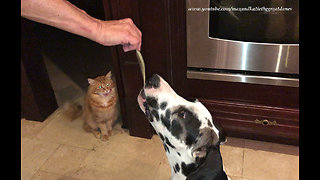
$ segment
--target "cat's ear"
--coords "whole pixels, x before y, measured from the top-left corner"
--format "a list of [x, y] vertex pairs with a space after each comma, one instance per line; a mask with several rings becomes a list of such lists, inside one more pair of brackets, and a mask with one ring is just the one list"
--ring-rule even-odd
[[94, 79], [88, 78], [88, 82], [91, 86], [94, 82]]
[[111, 72], [110, 70], [105, 77], [106, 78], [111, 78], [112, 73]]

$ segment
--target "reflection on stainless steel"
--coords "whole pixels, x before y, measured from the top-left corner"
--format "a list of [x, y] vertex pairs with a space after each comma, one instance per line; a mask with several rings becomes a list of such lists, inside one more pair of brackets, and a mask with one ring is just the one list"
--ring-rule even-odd
[[[209, 37], [209, 11], [188, 11], [188, 8], [209, 8], [209, 0], [187, 0], [186, 6], [187, 10], [186, 16], [187, 20], [187, 67], [204, 68], [248, 71], [261, 72], [281, 73], [288, 74], [299, 74], [299, 44], [286, 44], [266, 43], [262, 43], [238, 41], [229, 40]], [[243, 78], [238, 78], [239, 82], [243, 81], [248, 82], [246, 76], [240, 76]], [[279, 83], [271, 83], [274, 78], [270, 78], [270, 83], [276, 85]], [[299, 80], [292, 80], [295, 82]]]
[[277, 60], [277, 64], [276, 67], [275, 72], [279, 72], [279, 67], [281, 59], [282, 49], [282, 45], [280, 45], [279, 48], [278, 56]]
[[268, 76], [257, 76], [253, 75], [235, 74], [220, 73], [204, 72], [189, 70], [187, 72], [187, 78], [192, 79], [212, 80], [219, 81], [225, 81], [236, 82], [249, 83], [260, 84], [271, 85], [282, 86], [299, 87], [299, 79], [291, 78], [274, 77]]

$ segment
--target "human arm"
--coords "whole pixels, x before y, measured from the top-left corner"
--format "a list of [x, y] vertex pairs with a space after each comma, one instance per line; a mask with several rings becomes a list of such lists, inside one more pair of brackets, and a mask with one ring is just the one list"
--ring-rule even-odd
[[52, 26], [69, 32], [75, 34], [85, 37], [98, 43], [107, 46], [117, 45], [119, 44], [123, 45], [123, 50], [128, 51], [136, 49], [140, 50], [141, 46], [141, 41], [142, 35], [140, 31], [134, 24], [132, 20], [128, 18], [126, 19], [106, 21], [100, 20], [90, 16], [82, 10], [72, 4], [66, 0], [21, 0], [21, 16], [34, 21]]

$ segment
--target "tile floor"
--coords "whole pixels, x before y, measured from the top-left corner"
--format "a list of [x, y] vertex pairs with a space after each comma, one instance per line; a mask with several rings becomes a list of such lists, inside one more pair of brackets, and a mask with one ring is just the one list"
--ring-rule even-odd
[[[79, 179], [94, 180], [104, 179], [117, 180], [127, 179], [148, 180], [152, 179], [163, 180], [168, 180], [170, 176], [170, 168], [161, 141], [156, 134], [151, 140], [129, 136], [128, 131], [121, 128], [120, 122], [114, 126], [114, 133], [107, 142], [103, 142], [97, 139], [91, 134], [85, 132], [82, 128], [82, 119], [71, 121], [66, 117], [64, 117], [63, 110], [59, 109], [43, 122], [38, 122], [21, 119], [21, 130], [22, 134], [21, 141], [22, 151], [21, 149], [22, 177], [23, 180], [51, 179], [58, 180], [68, 179], [73, 180]], [[291, 146], [229, 137], [225, 145], [221, 146], [221, 150], [226, 171], [229, 176], [234, 180], [260, 180], [264, 179], [271, 180], [294, 180], [299, 179], [299, 148], [295, 146]]]
[[[76, 180], [80, 179], [91, 180], [125, 180], [129, 179], [136, 180], [148, 180], [152, 179], [161, 180], [169, 180], [171, 171], [160, 138], [155, 134], [152, 139], [145, 139], [129, 136], [128, 131], [121, 128], [121, 122], [117, 123], [114, 128], [113, 134], [107, 142], [103, 142], [97, 139], [91, 134], [85, 132], [82, 128], [83, 120], [79, 119], [71, 121], [64, 115], [62, 108], [59, 108], [43, 122], [30, 121], [25, 119], [21, 119], [21, 179], [26, 180]], [[221, 147], [224, 165], [227, 173], [233, 180], [295, 180], [299, 179], [299, 147], [244, 139], [234, 138], [229, 137], [227, 143]], [[83, 90], [70, 80], [67, 75], [54, 66], [47, 58], [46, 60], [49, 75], [59, 106], [60, 106], [66, 101], [77, 101], [83, 104]]]

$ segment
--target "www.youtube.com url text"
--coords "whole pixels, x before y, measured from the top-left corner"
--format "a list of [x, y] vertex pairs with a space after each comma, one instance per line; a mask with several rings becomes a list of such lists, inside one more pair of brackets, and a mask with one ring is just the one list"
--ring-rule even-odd
[[242, 12], [249, 11], [256, 12], [260, 11], [268, 12], [285, 11], [292, 11], [292, 8], [288, 7], [264, 7], [266, 6], [260, 7], [252, 7], [250, 6], [242, 8], [244, 7], [239, 8], [241, 7], [218, 7], [214, 6], [216, 7], [204, 8], [189, 8], [186, 10], [191, 11], [203, 12], [212, 11], [235, 11]]

